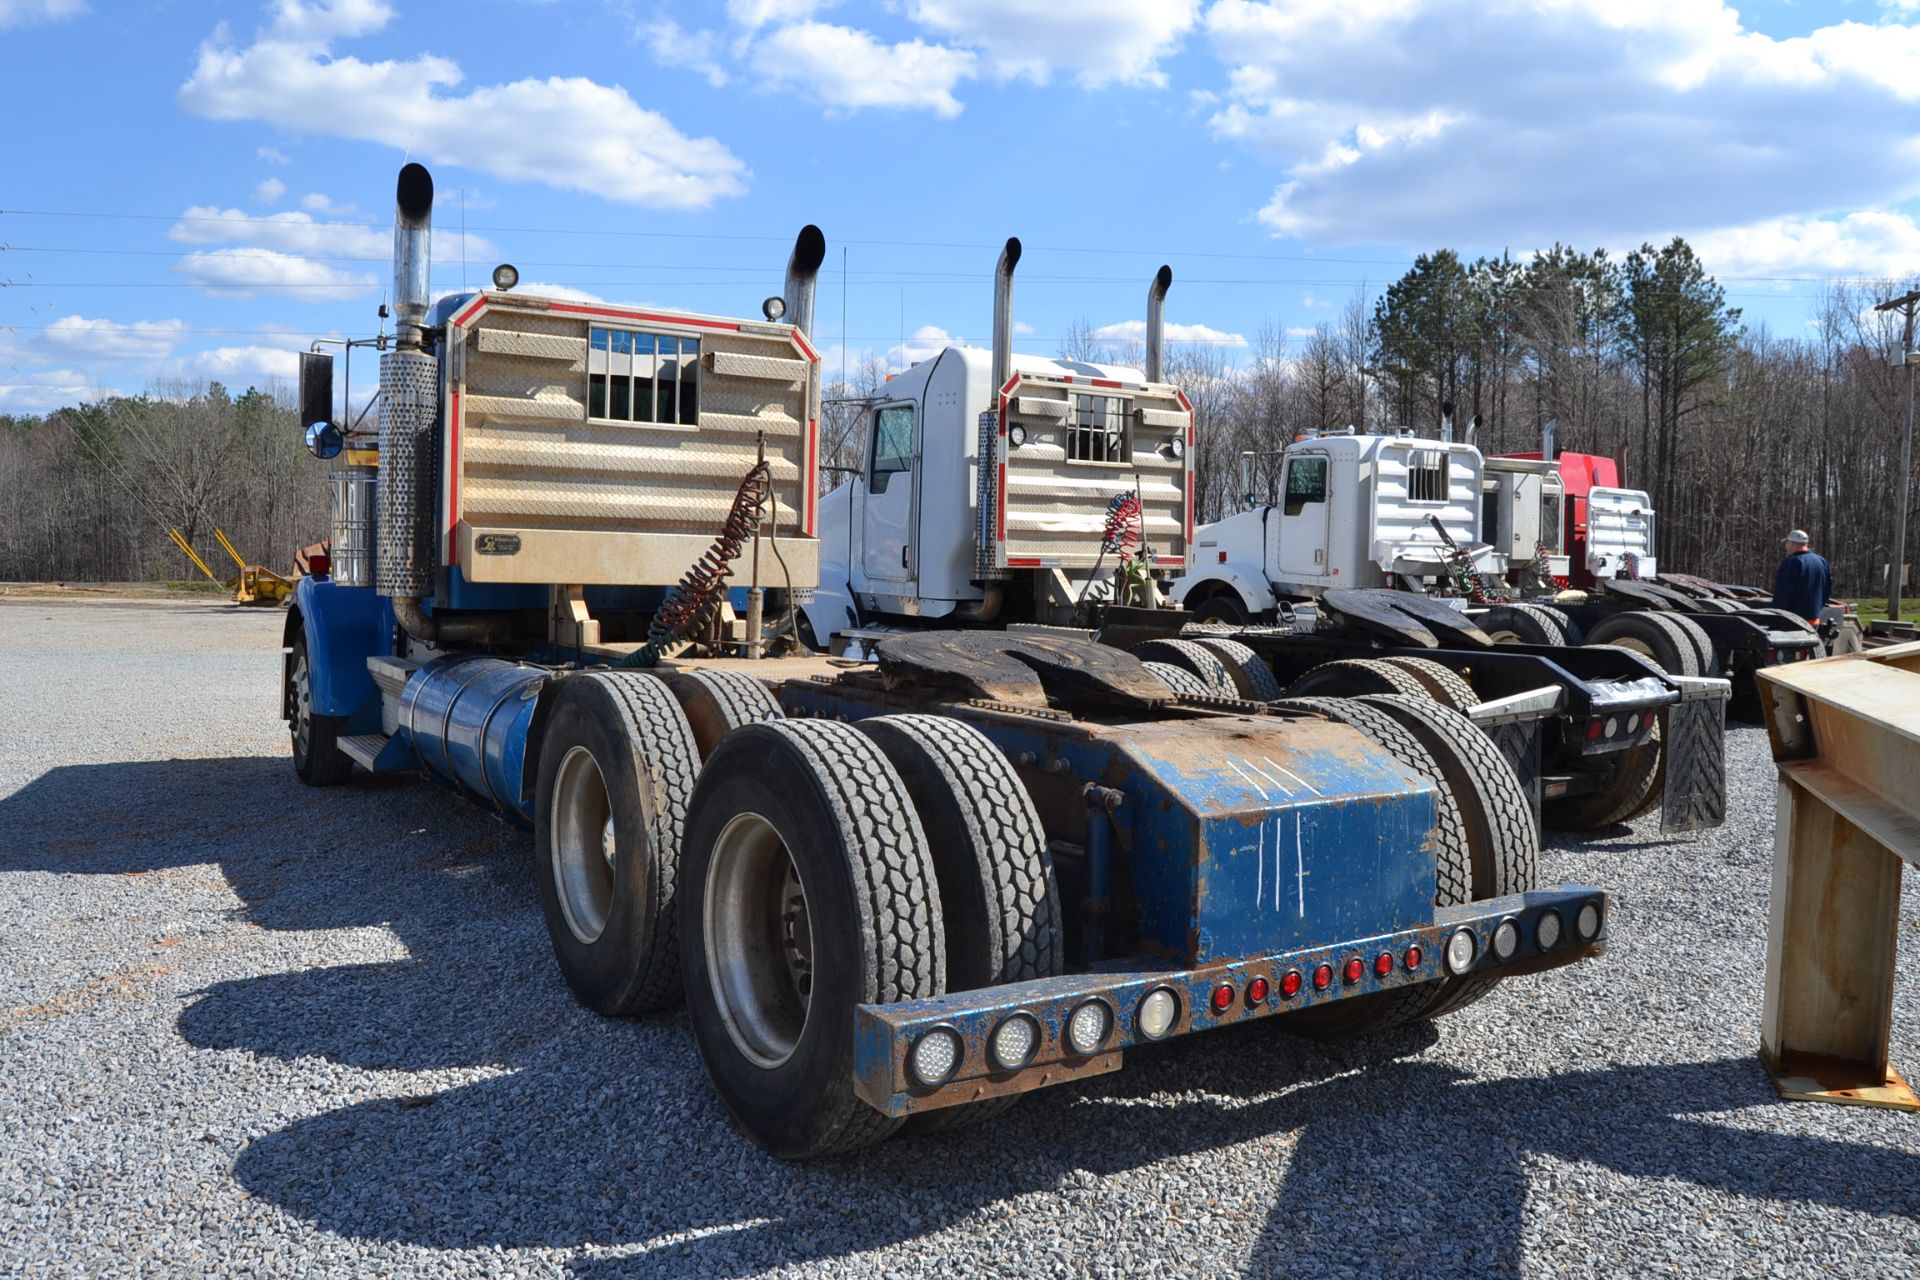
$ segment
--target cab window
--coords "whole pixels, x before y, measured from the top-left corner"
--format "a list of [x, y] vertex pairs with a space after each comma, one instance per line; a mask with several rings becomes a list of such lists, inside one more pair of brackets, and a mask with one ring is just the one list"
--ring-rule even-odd
[[1284, 489], [1284, 514], [1289, 516], [1300, 515], [1308, 504], [1325, 502], [1328, 460], [1324, 457], [1297, 457], [1289, 460]]
[[882, 406], [876, 413], [869, 487], [874, 494], [886, 492], [891, 474], [910, 470], [914, 451], [914, 409], [912, 405]]

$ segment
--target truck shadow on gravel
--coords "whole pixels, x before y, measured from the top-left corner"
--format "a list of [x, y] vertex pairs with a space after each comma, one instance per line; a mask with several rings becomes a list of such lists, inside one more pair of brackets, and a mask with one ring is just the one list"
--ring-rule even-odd
[[[216, 862], [238, 900], [239, 923], [273, 931], [314, 931], [275, 973], [212, 983], [178, 1014], [178, 1032], [195, 1049], [253, 1055], [260, 1098], [306, 1110], [291, 1088], [379, 1097], [311, 1115], [251, 1141], [233, 1167], [238, 1184], [314, 1227], [348, 1237], [438, 1248], [561, 1249], [578, 1280], [705, 1274], [743, 1276], [910, 1244], [954, 1258], [953, 1273], [990, 1273], [1048, 1259], [1073, 1271], [1166, 1269], [1168, 1248], [1197, 1219], [1247, 1274], [1520, 1275], [1523, 1228], [1561, 1218], [1574, 1260], [1603, 1205], [1543, 1183], [1539, 1157], [1769, 1202], [1784, 1216], [1804, 1202], [1904, 1220], [1920, 1220], [1920, 1158], [1828, 1137], [1737, 1128], [1697, 1113], [1780, 1106], [1752, 1058], [1568, 1071], [1551, 1077], [1476, 1077], [1422, 1055], [1446, 1032], [1425, 1026], [1347, 1046], [1321, 1046], [1257, 1024], [1132, 1053], [1124, 1073], [1033, 1095], [1000, 1121], [942, 1136], [897, 1140], [853, 1157], [792, 1167], [767, 1158], [735, 1133], [708, 1087], [682, 1013], [610, 1022], [572, 1003], [552, 963], [531, 877], [528, 839], [427, 783], [390, 781], [319, 793], [297, 786], [284, 758], [61, 767], [0, 802], [0, 869], [131, 875]], [[405, 957], [368, 962], [353, 930], [380, 926], [405, 945]], [[1163, 1162], [1155, 1200], [1105, 1183]], [[342, 1082], [332, 1069], [303, 1077], [302, 1059], [373, 1073]], [[415, 1074], [460, 1070], [458, 1082]]]

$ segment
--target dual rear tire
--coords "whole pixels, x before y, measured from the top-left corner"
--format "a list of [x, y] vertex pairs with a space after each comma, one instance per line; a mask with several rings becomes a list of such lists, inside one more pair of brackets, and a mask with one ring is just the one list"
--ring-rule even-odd
[[1011, 764], [980, 732], [956, 720], [919, 716], [881, 717], [852, 726], [823, 720], [788, 720], [752, 678], [597, 672], [571, 678], [559, 692], [542, 742], [536, 829], [543, 906], [562, 973], [582, 1004], [611, 1016], [644, 1012], [684, 997], [709, 1078], [737, 1125], [756, 1143], [781, 1158], [797, 1159], [856, 1149], [906, 1127], [925, 1131], [998, 1113], [1010, 1100], [937, 1108], [903, 1122], [872, 1109], [855, 1094], [855, 1010], [864, 1003], [889, 1003], [1058, 974], [1064, 961], [1058, 897], [1041, 822]]

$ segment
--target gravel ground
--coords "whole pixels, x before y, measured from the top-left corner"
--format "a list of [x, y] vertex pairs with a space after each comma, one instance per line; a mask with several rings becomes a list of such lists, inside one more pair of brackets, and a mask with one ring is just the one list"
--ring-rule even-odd
[[[730, 1129], [704, 1080], [683, 1015], [608, 1022], [571, 1004], [549, 956], [523, 838], [430, 784], [403, 779], [316, 793], [294, 782], [275, 705], [280, 617], [219, 606], [0, 601], [0, 1276], [497, 1276], [1287, 1276], [1915, 1275], [1920, 1266], [1920, 1116], [1778, 1102], [1756, 1060], [1774, 791], [1762, 730], [1732, 733], [1733, 819], [1704, 838], [1665, 841], [1650, 827], [1547, 851], [1548, 878], [1597, 882], [1616, 893], [1612, 952], [1600, 961], [1513, 983], [1438, 1026], [1332, 1051], [1257, 1025], [1134, 1053], [1122, 1074], [1035, 1095], [1005, 1119], [972, 1132], [892, 1143], [856, 1158], [791, 1167], [766, 1159]], [[1908, 983], [1896, 1008], [1895, 1059], [1920, 1069], [1920, 994]], [[1912, 949], [1920, 919], [1909, 897], [1901, 933]]]

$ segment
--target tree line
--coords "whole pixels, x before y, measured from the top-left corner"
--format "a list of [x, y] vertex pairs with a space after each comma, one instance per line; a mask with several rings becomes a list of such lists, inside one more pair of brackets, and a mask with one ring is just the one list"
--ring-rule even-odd
[[[1241, 455], [1253, 453], [1256, 496], [1269, 497], [1280, 449], [1303, 430], [1407, 426], [1430, 436], [1451, 402], [1459, 435], [1476, 422], [1474, 441], [1488, 454], [1537, 449], [1544, 423], [1556, 422], [1556, 447], [1618, 458], [1626, 486], [1648, 490], [1657, 511], [1662, 566], [1724, 580], [1768, 583], [1787, 528], [1803, 527], [1832, 562], [1843, 594], [1880, 595], [1890, 551], [1904, 385], [1898, 315], [1873, 311], [1874, 302], [1907, 289], [1900, 281], [1831, 282], [1815, 301], [1805, 333], [1781, 335], [1747, 323], [1683, 239], [1616, 257], [1557, 245], [1522, 262], [1507, 256], [1466, 261], [1449, 249], [1425, 255], [1375, 299], [1364, 286], [1331, 318], [1303, 331], [1263, 324], [1240, 353], [1218, 346], [1174, 345], [1166, 369], [1195, 405], [1198, 518], [1204, 523], [1234, 512], [1244, 499]], [[328, 532], [326, 465], [306, 455], [290, 397], [275, 389], [234, 396], [214, 385], [162, 387], [31, 417], [0, 417], [0, 580], [103, 580], [189, 577], [193, 572], [164, 533], [177, 526], [221, 573], [211, 530], [218, 524], [248, 556], [284, 570], [296, 548]], [[842, 483], [863, 458], [865, 425], [890, 370], [872, 356], [826, 386], [821, 421], [822, 492]], [[1060, 357], [1139, 366], [1139, 345], [1103, 343], [1081, 322], [1058, 347]]]
[[115, 396], [38, 416], [0, 416], [0, 581], [135, 581], [198, 578], [200, 574], [166, 536], [177, 527], [216, 574], [231, 578], [237, 571], [213, 538], [217, 526], [249, 560], [287, 573], [295, 549], [329, 535], [328, 465], [307, 454], [291, 396], [253, 389], [235, 398], [218, 383], [161, 385], [140, 396]]

